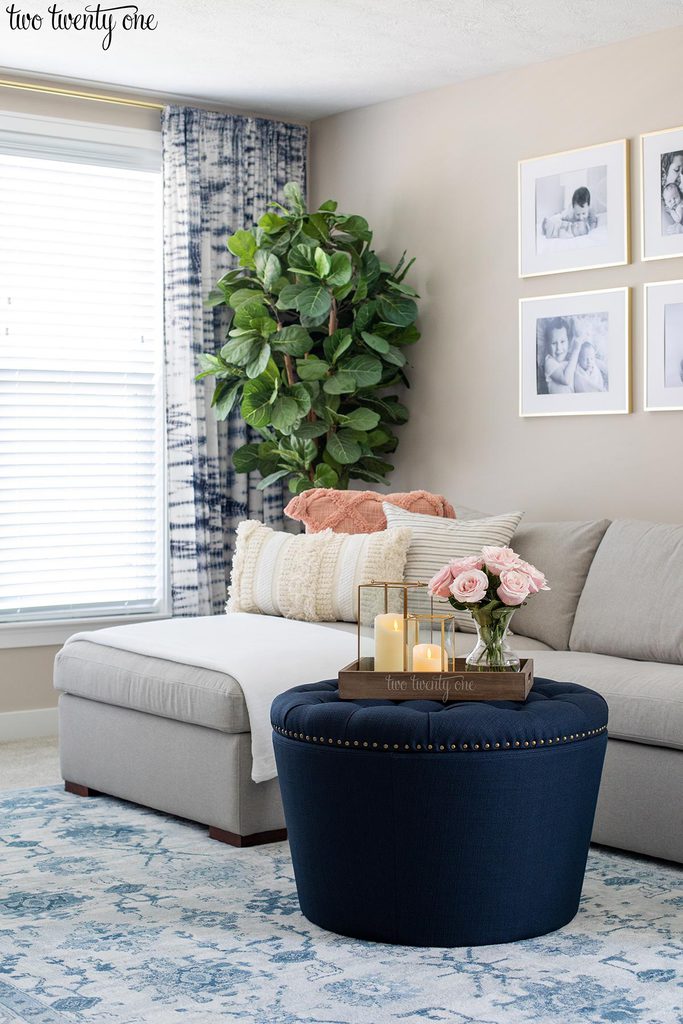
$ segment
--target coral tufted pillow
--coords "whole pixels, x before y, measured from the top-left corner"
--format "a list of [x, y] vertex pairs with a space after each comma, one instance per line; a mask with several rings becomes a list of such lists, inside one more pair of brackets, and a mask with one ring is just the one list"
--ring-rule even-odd
[[320, 488], [315, 488], [305, 491], [292, 499], [284, 510], [286, 516], [304, 523], [307, 533], [317, 533], [329, 528], [336, 533], [357, 534], [384, 531], [388, 525], [381, 503], [386, 502], [408, 511], [443, 518], [455, 518], [454, 509], [444, 497], [422, 490], [384, 495], [371, 491], [348, 491]]

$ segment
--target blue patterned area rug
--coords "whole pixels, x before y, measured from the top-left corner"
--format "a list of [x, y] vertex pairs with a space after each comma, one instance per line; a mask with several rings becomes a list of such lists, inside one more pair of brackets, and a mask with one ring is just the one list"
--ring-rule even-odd
[[591, 851], [580, 914], [567, 928], [544, 937], [508, 945], [447, 950], [394, 947], [345, 939], [315, 928], [300, 912], [286, 843], [240, 851], [210, 840], [202, 827], [108, 798], [80, 799], [53, 787], [0, 794], [0, 1022], [123, 1024], [247, 1022], [251, 1024], [476, 1024], [593, 1024], [619, 1022], [675, 1024], [682, 1020], [683, 890], [681, 873], [674, 867], [601, 850]]

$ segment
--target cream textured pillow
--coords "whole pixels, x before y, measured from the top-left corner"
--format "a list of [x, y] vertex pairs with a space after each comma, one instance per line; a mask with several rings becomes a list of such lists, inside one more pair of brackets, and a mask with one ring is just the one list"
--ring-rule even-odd
[[358, 585], [374, 580], [403, 581], [407, 553], [412, 539], [412, 530], [403, 527], [370, 534], [346, 535], [327, 530], [316, 534], [294, 535], [275, 531], [259, 522], [250, 520], [238, 525], [227, 612], [253, 612], [309, 621], [358, 621]]
[[[516, 512], [478, 519], [454, 520], [439, 518], [409, 512], [385, 502], [383, 506], [389, 528], [411, 527], [412, 539], [405, 566], [405, 577], [407, 581], [428, 582], [445, 564], [453, 559], [479, 553], [484, 545], [508, 546], [524, 513]], [[469, 612], [456, 612], [445, 599], [434, 598], [434, 609], [436, 613], [449, 611], [454, 614], [459, 630], [473, 633], [475, 629]], [[429, 598], [425, 596], [422, 600], [424, 612], [429, 610]]]

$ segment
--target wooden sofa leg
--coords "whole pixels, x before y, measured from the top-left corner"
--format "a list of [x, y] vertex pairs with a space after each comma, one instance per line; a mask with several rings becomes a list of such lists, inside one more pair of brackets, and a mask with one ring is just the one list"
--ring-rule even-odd
[[255, 833], [244, 836], [227, 831], [214, 826], [209, 826], [209, 838], [240, 848], [248, 847], [270, 843], [284, 841], [287, 837], [287, 829], [279, 829], [263, 832]]
[[65, 780], [64, 786], [65, 791], [82, 797], [92, 797], [101, 795], [100, 792], [86, 786]]

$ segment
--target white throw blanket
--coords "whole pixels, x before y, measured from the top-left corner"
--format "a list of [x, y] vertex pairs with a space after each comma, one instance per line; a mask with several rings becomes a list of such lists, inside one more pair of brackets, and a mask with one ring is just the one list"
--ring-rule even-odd
[[228, 615], [162, 620], [78, 633], [68, 639], [67, 643], [84, 640], [142, 655], [210, 669], [231, 676], [242, 689], [250, 722], [252, 749], [252, 777], [255, 782], [263, 782], [276, 777], [269, 709], [275, 696], [294, 686], [336, 677], [339, 669], [354, 660], [356, 655], [356, 626], [351, 624], [317, 624], [276, 617], [242, 613]]

